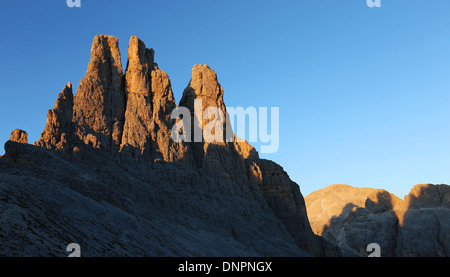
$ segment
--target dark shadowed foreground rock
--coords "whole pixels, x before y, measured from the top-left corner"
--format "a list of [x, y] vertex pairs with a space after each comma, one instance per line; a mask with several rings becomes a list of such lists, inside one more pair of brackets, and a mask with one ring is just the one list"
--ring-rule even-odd
[[305, 198], [309, 218], [314, 232], [340, 247], [346, 256], [367, 256], [367, 246], [371, 243], [380, 244], [382, 256], [450, 257], [450, 185], [433, 185], [429, 184], [415, 186], [403, 201], [387, 191], [368, 188], [357, 188], [346, 185], [334, 185], [312, 193]]
[[[339, 256], [340, 250], [312, 232], [306, 213], [305, 203], [298, 187], [276, 163], [260, 159], [256, 150], [246, 141], [207, 141], [203, 135], [200, 141], [172, 141], [172, 127], [183, 121], [172, 119], [171, 114], [176, 107], [168, 75], [154, 62], [154, 52], [135, 36], [130, 39], [127, 68], [123, 74], [117, 38], [101, 35], [95, 37], [87, 71], [74, 97], [70, 83], [59, 94], [54, 108], [48, 112], [47, 123], [39, 141], [31, 145], [24, 143], [20, 134], [5, 144], [5, 154], [0, 160], [0, 256], [67, 256], [66, 248], [69, 243], [79, 243], [83, 256]], [[197, 127], [202, 127], [209, 122], [197, 120], [193, 107], [196, 100], [203, 100], [202, 113], [208, 107], [217, 107], [226, 115], [222, 88], [214, 71], [206, 65], [195, 65], [192, 71], [192, 77], [179, 104], [188, 108]], [[225, 121], [217, 119], [215, 133], [231, 129]], [[227, 138], [236, 138], [232, 131]]]

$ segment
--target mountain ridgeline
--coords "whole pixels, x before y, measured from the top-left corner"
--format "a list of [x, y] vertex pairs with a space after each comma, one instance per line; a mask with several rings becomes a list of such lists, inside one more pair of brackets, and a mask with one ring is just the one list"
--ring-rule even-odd
[[335, 185], [316, 191], [305, 197], [309, 219], [313, 230], [316, 234], [339, 246], [345, 256], [367, 256], [367, 246], [372, 243], [376, 243], [380, 246], [381, 256], [398, 257], [450, 257], [450, 186], [444, 185], [421, 184], [413, 187], [409, 194], [405, 196], [403, 200], [383, 189], [359, 188], [346, 185]]
[[[195, 65], [192, 70], [192, 76], [178, 106], [175, 102], [169, 77], [155, 62], [155, 52], [136, 37], [131, 37], [128, 49], [128, 60], [125, 71], [122, 66], [117, 37], [98, 35], [94, 39], [87, 71], [74, 96], [71, 83], [65, 86], [47, 116], [47, 122], [39, 140], [29, 145], [26, 132], [16, 129], [5, 146], [5, 155], [0, 158], [0, 256], [67, 256], [66, 246], [72, 243], [79, 243], [82, 256], [341, 256], [340, 249], [313, 233], [307, 216], [305, 202], [298, 186], [277, 163], [259, 158], [257, 151], [247, 141], [201, 142], [173, 141], [172, 130], [177, 121], [171, 117], [172, 111], [179, 106], [187, 107], [191, 112], [194, 125], [203, 128], [207, 121], [195, 122], [194, 101], [201, 98], [203, 107], [217, 107], [226, 114], [226, 107], [223, 99], [224, 91], [214, 71], [206, 65]], [[229, 130], [230, 126], [223, 119], [222, 130]]]

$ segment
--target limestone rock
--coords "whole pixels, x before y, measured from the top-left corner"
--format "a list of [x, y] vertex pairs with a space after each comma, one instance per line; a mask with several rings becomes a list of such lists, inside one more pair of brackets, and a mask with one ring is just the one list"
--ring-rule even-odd
[[68, 83], [58, 97], [53, 109], [48, 111], [47, 122], [44, 130], [40, 137], [39, 141], [35, 142], [34, 145], [49, 149], [65, 151], [69, 151], [71, 137], [73, 133], [73, 125], [72, 121], [73, 117], [73, 106], [74, 104], [72, 88], [72, 84]]
[[175, 101], [172, 90], [170, 80], [166, 72], [155, 68], [151, 73], [153, 101], [152, 121], [150, 126], [151, 132], [151, 139], [153, 143], [153, 156], [156, 158], [160, 158], [168, 162], [182, 162], [190, 166], [193, 166], [193, 160], [192, 153], [184, 142], [175, 142], [172, 137], [172, 129], [176, 123], [175, 119], [172, 119], [172, 112], [176, 107]]
[[[91, 150], [91, 160], [71, 161], [71, 154], [9, 141], [7, 145], [7, 155], [13, 153], [19, 160], [12, 161], [0, 159], [0, 245], [0, 256], [49, 256], [66, 257], [69, 253], [64, 250], [69, 243], [75, 242], [80, 244], [83, 257], [202, 256], [260, 257], [265, 256], [310, 256], [311, 254], [301, 249], [289, 234], [284, 226], [273, 214], [258, 191], [251, 191], [243, 184], [238, 188], [231, 188], [225, 183], [169, 163], [142, 166], [141, 170], [134, 170], [119, 161], [98, 155], [96, 150]], [[27, 157], [35, 159], [25, 164], [17, 162]]]
[[[230, 176], [245, 176], [245, 159], [251, 157], [257, 157], [257, 152], [252, 146], [245, 142], [239, 142], [234, 134], [232, 127], [227, 119], [227, 112], [223, 97], [224, 91], [218, 80], [217, 75], [208, 65], [194, 65], [191, 79], [187, 87], [184, 91], [179, 106], [188, 108], [191, 112], [191, 116], [192, 136], [190, 145], [197, 167], [202, 169], [206, 172], [213, 175], [221, 174], [221, 177], [230, 178]], [[208, 113], [209, 108], [218, 108], [219, 114]], [[201, 105], [195, 106], [196, 100], [201, 100]]]
[[[5, 144], [5, 155], [0, 158], [0, 236], [8, 240], [0, 249], [0, 255], [61, 256], [61, 247], [76, 241], [82, 242], [84, 256], [340, 256], [339, 249], [314, 234], [309, 226], [303, 197], [298, 187], [281, 167], [273, 162], [260, 159], [255, 149], [247, 141], [238, 141], [226, 117], [226, 108], [223, 97], [224, 91], [212, 69], [205, 65], [194, 65], [191, 79], [179, 104], [188, 108], [195, 126], [202, 131], [213, 122], [212, 135], [223, 135], [223, 140], [208, 140], [203, 132], [198, 142], [175, 142], [172, 138], [172, 128], [181, 121], [171, 118], [172, 111], [177, 108], [168, 75], [154, 63], [154, 51], [134, 36], [129, 41], [127, 71], [123, 75], [117, 38], [103, 35], [95, 36], [87, 71], [74, 97], [70, 83], [60, 94], [53, 109], [49, 111], [45, 129], [35, 146], [9, 141]], [[213, 113], [201, 118], [210, 107], [219, 109], [224, 116], [220, 118]], [[195, 101], [202, 99], [202, 103], [196, 114]]]
[[423, 184], [415, 186], [405, 198], [405, 209], [400, 218], [401, 222], [401, 227], [398, 234], [397, 256], [420, 257], [450, 257], [450, 208], [449, 204], [450, 194], [450, 186], [446, 185], [440, 185]]
[[153, 69], [154, 50], [145, 48], [145, 44], [136, 37], [131, 37], [128, 49], [128, 61], [125, 76], [125, 87], [126, 101], [125, 122], [123, 135], [121, 143], [121, 149], [128, 151], [134, 150], [139, 155], [149, 155], [151, 142], [150, 139], [150, 126], [152, 123], [152, 106], [153, 96], [151, 92], [151, 72]]
[[15, 142], [19, 143], [23, 143], [27, 144], [28, 142], [28, 134], [24, 131], [19, 129], [15, 129], [11, 134], [9, 140]]
[[446, 185], [419, 184], [415, 186], [405, 198], [405, 203], [410, 209], [421, 208], [440, 208], [438, 207], [446, 208], [450, 208], [450, 186]]
[[248, 142], [246, 140], [242, 140], [236, 136], [234, 136], [234, 147], [238, 154], [245, 159], [259, 159], [259, 155], [255, 148]]
[[[216, 121], [220, 121], [219, 128], [213, 131], [217, 131], [220, 135], [222, 141], [217, 140], [212, 143], [224, 146], [227, 140], [226, 133], [227, 129], [226, 122], [226, 109], [223, 97], [224, 91], [218, 80], [217, 75], [208, 65], [200, 65], [198, 64], [193, 66], [191, 79], [181, 98], [179, 105], [188, 108], [191, 112], [193, 121], [193, 128], [197, 128], [200, 131], [204, 131], [207, 124], [213, 120]], [[205, 110], [210, 107], [215, 108], [215, 107], [219, 108], [222, 113], [222, 118], [217, 118], [213, 115], [205, 116]], [[194, 113], [195, 109], [194, 105], [196, 100], [201, 100], [202, 105], [196, 114]], [[203, 140], [205, 140], [205, 133], [203, 132], [202, 135]], [[229, 130], [228, 136], [232, 134], [232, 130]]]
[[158, 159], [170, 162], [177, 161], [183, 159], [188, 159], [187, 148], [181, 143], [174, 143], [172, 139], [172, 128], [176, 121], [171, 118], [172, 111], [176, 106], [169, 77], [164, 71], [160, 70], [154, 60], [154, 49], [147, 49], [144, 43], [136, 37], [131, 37], [128, 50], [128, 62], [125, 77], [125, 91], [127, 99], [124, 130], [121, 145], [121, 151], [125, 153], [133, 153], [144, 159], [153, 160]]
[[363, 207], [367, 198], [367, 196], [375, 190], [371, 188], [357, 188], [346, 185], [333, 185], [314, 192], [305, 197], [306, 205], [311, 226], [315, 234], [322, 235], [323, 231], [323, 227], [329, 223], [332, 217], [341, 214], [346, 206], [350, 205], [353, 207]]
[[316, 256], [340, 256], [340, 250], [333, 245], [328, 243], [323, 238], [314, 235], [308, 220], [305, 202], [298, 185], [290, 179], [281, 166], [271, 161], [262, 159], [254, 160], [248, 159], [247, 163], [249, 167], [249, 171], [250, 179], [256, 182], [261, 190], [266, 201], [277, 217], [281, 220], [293, 237], [302, 248]]
[[76, 94], [74, 98], [74, 109], [73, 118], [75, 130], [75, 134], [82, 143], [91, 145], [94, 148], [113, 150], [118, 150], [120, 145], [123, 129], [125, 109], [125, 95], [123, 89], [123, 71], [121, 63], [121, 58], [117, 38], [111, 36], [101, 35], [95, 36], [91, 51], [91, 57], [85, 77], [81, 80]]
[[[179, 104], [180, 107], [184, 107], [189, 109], [191, 113], [191, 143], [190, 143], [197, 166], [200, 168], [204, 166], [203, 162], [205, 156], [206, 158], [205, 148], [208, 149], [210, 143], [204, 143], [204, 128], [211, 120], [203, 117], [205, 109], [211, 107], [219, 107], [223, 114], [225, 107], [223, 100], [223, 89], [219, 83], [215, 72], [206, 65], [194, 65], [192, 72], [192, 76], [190, 81], [184, 92]], [[216, 126], [221, 129], [214, 130], [222, 135], [222, 142], [218, 141], [213, 142], [213, 144], [223, 146], [225, 145], [223, 125], [224, 119], [214, 118], [211, 119], [218, 122]], [[206, 162], [205, 167], [209, 170], [208, 168], [213, 168], [221, 165], [216, 161], [210, 161], [212, 160]], [[195, 103], [196, 100], [202, 100], [201, 105], [196, 110]], [[224, 172], [223, 167], [218, 170]], [[214, 145], [210, 148], [213, 149]]]
[[334, 185], [312, 193], [305, 198], [309, 219], [315, 233], [319, 234], [329, 241], [339, 246], [347, 256], [367, 256], [366, 248], [369, 243], [378, 243], [381, 247], [381, 256], [450, 256], [450, 210], [448, 205], [450, 186], [444, 185], [416, 185], [406, 197], [404, 201], [387, 191], [368, 188], [357, 188], [345, 185]]

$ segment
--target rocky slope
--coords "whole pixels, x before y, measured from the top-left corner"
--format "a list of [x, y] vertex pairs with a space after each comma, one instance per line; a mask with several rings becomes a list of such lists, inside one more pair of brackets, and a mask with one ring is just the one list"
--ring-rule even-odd
[[450, 257], [450, 185], [416, 185], [403, 200], [384, 190], [367, 188], [358, 188], [345, 185], [334, 185], [312, 193], [305, 198], [308, 214], [314, 233], [322, 236], [329, 241], [338, 245], [346, 256], [367, 256], [366, 248], [371, 243], [378, 243], [381, 248], [381, 256], [405, 256], [428, 257], [439, 256]]
[[[255, 149], [248, 142], [224, 141], [179, 142], [172, 141], [172, 127], [181, 122], [171, 118], [171, 112], [177, 107], [168, 75], [154, 62], [155, 52], [136, 37], [130, 39], [127, 65], [124, 73], [117, 38], [104, 35], [95, 36], [91, 51], [91, 57], [86, 74], [74, 95], [70, 82], [59, 94], [55, 105], [48, 113], [46, 126], [39, 140], [32, 145], [28, 144], [26, 132], [16, 129], [5, 146], [5, 154], [0, 160], [0, 256], [67, 256], [66, 246], [71, 243], [80, 243], [82, 256], [335, 256], [341, 254], [339, 249], [313, 233], [307, 218], [305, 203], [298, 187], [281, 167], [272, 161], [260, 159]], [[223, 98], [224, 91], [214, 71], [206, 65], [194, 65], [191, 78], [179, 105], [190, 109], [194, 126], [203, 127], [207, 122], [199, 120], [192, 107], [196, 99], [203, 99], [202, 113], [206, 107], [217, 107], [226, 114], [226, 107]], [[216, 131], [225, 131], [230, 128], [225, 121], [218, 120]]]

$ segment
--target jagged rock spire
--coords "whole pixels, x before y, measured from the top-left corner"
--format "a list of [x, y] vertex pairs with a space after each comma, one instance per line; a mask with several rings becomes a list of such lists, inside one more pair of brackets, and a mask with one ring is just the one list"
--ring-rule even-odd
[[123, 130], [125, 105], [125, 97], [123, 87], [123, 71], [118, 42], [118, 38], [105, 35], [97, 35], [94, 39], [91, 51], [91, 57], [85, 77], [81, 81], [74, 99], [74, 109], [73, 118], [76, 136], [85, 144], [91, 144], [95, 148], [114, 150], [118, 150], [119, 148]]
[[69, 145], [73, 130], [72, 118], [73, 112], [73, 99], [72, 84], [68, 83], [58, 97], [53, 109], [48, 111], [47, 122], [44, 130], [40, 137], [39, 141], [35, 142], [34, 145], [49, 149], [66, 151], [69, 150]]
[[128, 62], [125, 74], [125, 87], [126, 101], [125, 122], [121, 146], [121, 150], [124, 155], [129, 154], [133, 156], [138, 156], [146, 160], [153, 160], [158, 159], [170, 162], [177, 161], [182, 159], [189, 160], [186, 147], [181, 143], [176, 143], [172, 140], [171, 131], [175, 121], [171, 119], [171, 112], [176, 107], [169, 77], [166, 72], [160, 70], [154, 60], [154, 49], [146, 49], [145, 43], [134, 36], [131, 37], [128, 49]]
[[192, 165], [193, 160], [190, 152], [186, 144], [182, 142], [174, 142], [172, 138], [172, 129], [175, 123], [175, 119], [172, 119], [171, 113], [176, 107], [175, 101], [172, 90], [170, 80], [166, 72], [165, 72], [156, 68], [151, 73], [151, 86], [153, 98], [152, 104], [153, 103], [151, 131], [151, 140], [153, 143], [153, 154], [155, 158], [160, 158], [169, 162], [182, 161], [186, 164]]
[[[192, 142], [190, 144], [197, 167], [203, 168], [205, 172], [215, 175], [219, 174], [221, 177], [230, 178], [230, 176], [245, 176], [245, 168], [244, 159], [253, 155], [257, 152], [247, 142], [239, 143], [236, 139], [229, 121], [227, 121], [227, 112], [223, 97], [224, 91], [218, 80], [217, 75], [208, 65], [195, 65], [192, 70], [192, 77], [187, 87], [184, 91], [182, 98], [179, 105], [187, 108], [191, 111], [192, 127]], [[207, 109], [211, 107], [217, 107], [221, 112], [221, 118], [215, 117], [219, 114], [208, 114]], [[219, 133], [218, 140], [209, 140], [206, 136], [211, 134], [215, 135]], [[196, 107], [196, 100], [201, 100], [201, 107]], [[211, 123], [214, 123], [215, 127], [209, 130]], [[197, 135], [200, 131], [201, 137]]]
[[153, 68], [154, 50], [146, 48], [145, 44], [135, 36], [131, 37], [128, 49], [128, 61], [125, 76], [125, 85], [126, 105], [124, 130], [121, 143], [121, 147], [122, 151], [133, 151], [140, 155], [146, 153], [150, 148], [150, 136], [149, 134], [152, 116], [151, 74]]
[[[130, 39], [128, 50], [128, 59], [125, 75], [122, 71], [121, 57], [116, 36], [98, 35], [94, 39], [91, 51], [91, 57], [85, 76], [80, 82], [76, 95], [73, 97], [71, 84], [65, 87], [58, 99], [53, 110], [49, 111], [47, 126], [36, 145], [51, 149], [64, 150], [82, 145], [114, 152], [121, 152], [123, 157], [130, 156], [152, 161], [158, 159], [170, 162], [183, 160], [187, 164], [194, 165], [194, 155], [197, 156], [197, 167], [203, 167], [202, 161], [205, 156], [217, 156], [218, 164], [223, 154], [207, 151], [212, 145], [223, 146], [240, 160], [250, 157], [257, 157], [256, 150], [246, 142], [237, 142], [231, 127], [226, 120], [226, 109], [223, 99], [223, 89], [218, 81], [216, 73], [207, 65], [195, 65], [192, 70], [192, 77], [179, 104], [188, 108], [192, 111], [193, 126], [202, 132], [211, 119], [207, 117], [199, 121], [199, 115], [194, 115], [194, 101], [202, 99], [201, 114], [209, 107], [218, 107], [224, 116], [215, 132], [223, 132], [223, 141], [209, 143], [189, 144], [182, 142], [174, 142], [172, 138], [172, 129], [176, 121], [170, 117], [176, 106], [169, 77], [167, 73], [159, 69], [154, 60], [154, 49], [148, 49], [143, 42], [133, 35]], [[213, 167], [213, 163], [207, 163]]]
[[[223, 115], [226, 115], [226, 109], [223, 98], [223, 93], [224, 91], [218, 80], [217, 75], [208, 65], [200, 65], [198, 64], [193, 66], [191, 79], [186, 89], [184, 90], [182, 98], [180, 101], [180, 106], [188, 107], [197, 119], [202, 118], [201, 123], [199, 119], [194, 126], [203, 130], [206, 125], [210, 120], [199, 114], [194, 114], [194, 101], [201, 99], [202, 101], [202, 107], [201, 112], [203, 113], [207, 107], [217, 107], [222, 111]], [[222, 118], [222, 122], [225, 122], [225, 118]]]

